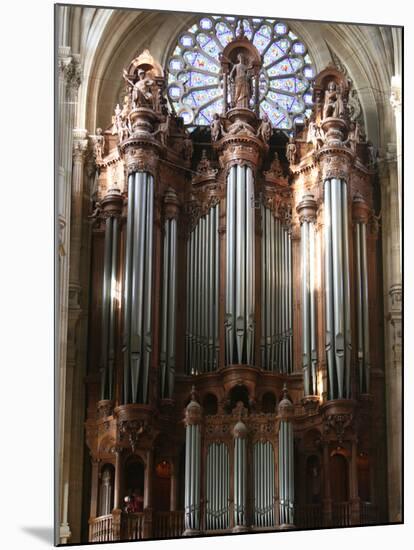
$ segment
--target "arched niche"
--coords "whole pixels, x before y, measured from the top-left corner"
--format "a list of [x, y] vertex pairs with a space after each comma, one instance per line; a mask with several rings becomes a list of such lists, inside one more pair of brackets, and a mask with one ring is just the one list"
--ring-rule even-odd
[[166, 459], [162, 459], [155, 463], [153, 484], [154, 490], [154, 507], [158, 512], [167, 511], [170, 509], [171, 489], [171, 485], [172, 465], [170, 461]]
[[113, 465], [108, 463], [104, 463], [102, 467], [100, 473], [99, 496], [99, 503], [98, 512], [99, 516], [109, 515], [112, 511], [114, 504], [114, 488], [115, 470]]
[[248, 389], [245, 385], [241, 384], [237, 384], [229, 391], [227, 405], [227, 411], [230, 412], [236, 407], [237, 403], [242, 402], [244, 407], [249, 410], [249, 394]]
[[[145, 465], [140, 456], [132, 455], [126, 459], [124, 467], [124, 503], [126, 497], [130, 498], [137, 497], [137, 501], [143, 501], [144, 491]], [[137, 508], [141, 507], [139, 504]]]
[[331, 498], [333, 503], [341, 503], [349, 501], [349, 463], [345, 453], [336, 451], [331, 454], [329, 462], [329, 470], [330, 484]]

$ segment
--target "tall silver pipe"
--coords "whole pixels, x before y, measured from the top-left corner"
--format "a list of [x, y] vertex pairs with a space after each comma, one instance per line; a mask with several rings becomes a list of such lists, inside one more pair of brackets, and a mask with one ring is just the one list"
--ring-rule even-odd
[[301, 226], [301, 240], [302, 262], [302, 364], [303, 370], [305, 395], [310, 394], [310, 358], [309, 335], [309, 268], [308, 245], [309, 239], [308, 226], [308, 222], [304, 221]]
[[212, 208], [208, 215], [208, 248], [207, 252], [208, 272], [207, 295], [207, 307], [206, 307], [208, 322], [208, 371], [213, 371], [214, 338], [214, 328], [213, 324], [214, 312], [214, 290], [215, 292], [214, 283], [214, 264], [215, 260], [214, 247], [214, 211]]
[[277, 311], [275, 336], [276, 340], [276, 363], [278, 372], [283, 372], [282, 357], [281, 349], [282, 343], [282, 301], [281, 297], [282, 293], [282, 267], [283, 263], [282, 261], [281, 238], [281, 224], [279, 218], [276, 222], [276, 244], [277, 286], [275, 290], [276, 310]]
[[272, 231], [271, 224], [272, 222], [269, 208], [265, 208], [265, 227], [266, 249], [266, 300], [264, 305], [264, 309], [266, 313], [266, 329], [265, 333], [266, 337], [266, 368], [271, 370], [272, 354], [272, 347], [273, 335], [271, 331], [272, 323], [272, 315], [274, 315], [273, 300], [273, 291], [271, 283], [272, 269], [271, 233]]
[[338, 387], [338, 398], [345, 398], [344, 378], [345, 370], [345, 339], [344, 312], [343, 259], [343, 244], [342, 240], [343, 236], [342, 227], [341, 180], [335, 179], [331, 179], [332, 195], [332, 231], [333, 253], [333, 278], [334, 300], [335, 351], [336, 365], [336, 379]]
[[226, 261], [227, 265], [226, 276], [226, 322], [227, 364], [233, 364], [234, 346], [234, 326], [235, 322], [234, 299], [234, 280], [235, 260], [234, 256], [235, 252], [235, 208], [236, 166], [231, 166], [227, 180], [227, 229], [226, 234], [227, 238], [226, 245]]
[[113, 399], [113, 379], [115, 356], [115, 324], [116, 308], [115, 297], [117, 276], [118, 254], [118, 242], [119, 236], [118, 221], [118, 217], [112, 217], [112, 240], [111, 263], [110, 290], [109, 291], [110, 302], [109, 321], [109, 359], [108, 372], [109, 376], [108, 381], [109, 398]]
[[267, 330], [268, 334], [268, 368], [273, 371], [275, 368], [276, 356], [275, 358], [276, 318], [276, 310], [275, 306], [276, 302], [276, 277], [278, 266], [276, 262], [275, 253], [276, 250], [275, 219], [270, 209], [267, 209], [268, 225], [267, 229], [268, 251], [268, 271], [269, 302], [266, 307], [269, 311], [268, 316], [269, 321]]
[[220, 256], [219, 237], [219, 219], [220, 207], [218, 203], [215, 208], [215, 229], [214, 233], [215, 253], [215, 291], [214, 295], [215, 307], [214, 326], [215, 326], [214, 332], [215, 338], [214, 363], [214, 369], [216, 370], [218, 367], [219, 339], [219, 286], [220, 264], [219, 260]]
[[369, 326], [369, 305], [368, 282], [367, 251], [366, 223], [362, 223], [361, 226], [361, 244], [362, 262], [361, 260], [362, 276], [363, 302], [363, 336], [364, 344], [363, 348], [364, 354], [364, 368], [365, 390], [368, 394], [370, 390], [370, 349]]
[[328, 370], [329, 394], [329, 399], [334, 399], [335, 395], [335, 369], [334, 346], [334, 314], [333, 287], [332, 283], [333, 271], [332, 236], [332, 217], [331, 212], [332, 208], [331, 191], [331, 180], [326, 180], [324, 186], [324, 201], [325, 223], [325, 289], [326, 309], [325, 313], [326, 321], [325, 341]]
[[131, 318], [131, 305], [132, 264], [133, 242], [134, 227], [135, 181], [134, 174], [128, 176], [128, 201], [127, 224], [126, 238], [125, 265], [124, 296], [124, 332], [123, 351], [124, 373], [124, 403], [128, 403], [130, 398], [130, 338], [131, 334], [130, 330]]
[[315, 232], [313, 223], [309, 223], [309, 277], [310, 309], [310, 350], [311, 372], [311, 390], [313, 395], [317, 395], [317, 338], [316, 315], [315, 292]]
[[169, 282], [169, 318], [168, 323], [169, 329], [168, 348], [167, 352], [168, 362], [168, 397], [172, 397], [174, 388], [175, 370], [175, 348], [176, 326], [176, 290], [177, 283], [176, 276], [177, 254], [177, 220], [173, 218], [170, 222], [170, 248], [171, 252]]
[[145, 323], [144, 328], [144, 361], [143, 384], [143, 403], [147, 403], [148, 399], [148, 386], [150, 363], [152, 347], [152, 306], [152, 286], [153, 242], [153, 203], [154, 199], [153, 182], [153, 177], [146, 173], [147, 187], [147, 202], [146, 225], [145, 275], [144, 300]]
[[236, 317], [235, 321], [236, 337], [237, 363], [243, 363], [243, 352], [245, 336], [245, 282], [246, 268], [245, 247], [246, 233], [245, 229], [246, 223], [246, 206], [245, 202], [246, 190], [245, 167], [237, 165], [236, 168], [236, 228], [235, 232], [236, 244], [236, 281], [235, 304]]
[[358, 348], [357, 350], [359, 377], [359, 385], [360, 393], [363, 393], [364, 389], [364, 374], [363, 370], [364, 354], [364, 335], [363, 331], [364, 327], [363, 316], [363, 292], [362, 269], [361, 233], [361, 224], [356, 222], [355, 229], [356, 257], [356, 270], [357, 310], [357, 314], [358, 340], [357, 344]]
[[252, 168], [248, 166], [245, 168], [246, 172], [246, 240], [246, 298], [247, 302], [246, 306], [247, 318], [247, 364], [253, 364], [254, 360], [254, 345], [255, 323], [254, 317], [255, 313], [255, 208], [254, 210], [255, 198]]
[[104, 259], [103, 281], [102, 294], [102, 339], [101, 360], [102, 364], [101, 369], [101, 399], [105, 399], [108, 394], [108, 348], [109, 326], [110, 304], [111, 266], [112, 236], [112, 218], [107, 216], [105, 223]]
[[144, 245], [145, 233], [145, 212], [146, 204], [145, 189], [143, 179], [144, 173], [135, 173], [134, 213], [135, 219], [133, 249], [132, 286], [131, 329], [131, 395], [133, 404], [138, 401], [138, 389], [142, 357], [142, 313], [143, 309], [142, 302]]
[[169, 285], [169, 274], [170, 276], [169, 262], [171, 254], [170, 251], [170, 220], [166, 220], [164, 226], [164, 236], [163, 259], [163, 285], [162, 302], [161, 335], [160, 363], [161, 379], [161, 396], [166, 398], [166, 390], [168, 355], [168, 319]]
[[351, 355], [352, 351], [351, 334], [351, 321], [350, 298], [349, 248], [348, 213], [347, 186], [346, 181], [341, 181], [342, 201], [342, 223], [343, 259], [343, 271], [344, 299], [344, 321], [345, 343], [345, 371], [344, 375], [345, 381], [345, 397], [350, 398], [350, 389], [351, 381], [350, 377], [351, 369]]

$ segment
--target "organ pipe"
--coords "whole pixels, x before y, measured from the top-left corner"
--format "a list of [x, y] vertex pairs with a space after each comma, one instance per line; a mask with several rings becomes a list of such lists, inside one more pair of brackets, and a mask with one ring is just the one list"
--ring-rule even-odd
[[301, 265], [302, 303], [302, 363], [304, 379], [304, 392], [305, 396], [317, 394], [317, 344], [316, 335], [317, 331], [316, 322], [315, 285], [315, 231], [314, 226], [316, 219], [316, 213], [317, 205], [313, 195], [305, 195], [297, 208], [301, 225]]
[[369, 208], [360, 194], [356, 194], [353, 201], [353, 218], [355, 230], [354, 236], [355, 242], [356, 275], [357, 311], [357, 348], [359, 388], [359, 393], [369, 393], [370, 389], [370, 350], [369, 327], [369, 307], [368, 284], [367, 255], [366, 229], [370, 214]]
[[234, 519], [235, 531], [245, 530], [246, 522], [246, 473], [247, 469], [246, 456], [246, 441], [247, 429], [244, 423], [240, 419], [234, 427], [234, 483]]
[[279, 521], [281, 525], [294, 525], [294, 451], [293, 428], [291, 420], [293, 413], [293, 405], [288, 397], [286, 387], [284, 389], [284, 396], [279, 405], [279, 413], [281, 417], [279, 432]]
[[273, 447], [270, 441], [257, 441], [253, 448], [253, 462], [254, 476], [253, 480], [254, 500], [254, 525], [261, 527], [269, 527], [274, 526], [275, 521], [274, 514], [274, 470], [275, 468]]
[[350, 398], [350, 372], [351, 350], [349, 263], [348, 237], [347, 189], [345, 181], [336, 178], [326, 179], [324, 189], [325, 211], [325, 287], [326, 309], [326, 349], [328, 368], [329, 390], [329, 399]]
[[230, 168], [227, 180], [227, 224], [226, 265], [226, 364], [253, 364], [254, 356], [254, 259], [255, 255], [254, 246], [255, 229], [254, 212], [254, 191], [253, 174], [250, 167], [237, 165]]
[[101, 354], [101, 400], [108, 399], [113, 399], [113, 387], [115, 352], [115, 323], [116, 289], [118, 262], [118, 251], [119, 229], [118, 219], [122, 210], [123, 200], [120, 191], [116, 188], [111, 188], [102, 201], [103, 214], [105, 222], [104, 263], [102, 293], [102, 335], [101, 339], [102, 343]]
[[229, 460], [228, 449], [225, 443], [215, 443], [210, 444], [207, 451], [206, 501], [206, 529], [210, 530], [225, 529], [229, 527]]
[[194, 388], [193, 388], [190, 401], [186, 408], [185, 422], [186, 426], [185, 475], [185, 535], [193, 534], [199, 531], [200, 527], [200, 480], [201, 436], [200, 432], [201, 412], [201, 407], [196, 400]]
[[291, 258], [291, 236], [289, 230], [283, 226], [280, 220], [274, 216], [270, 209], [262, 205], [261, 210], [262, 220], [262, 329], [261, 350], [262, 368], [276, 372], [285, 373], [290, 373], [292, 369], [292, 283]]
[[153, 205], [154, 185], [153, 178], [148, 172], [137, 172], [129, 176], [128, 187], [128, 213], [126, 245], [124, 308], [124, 403], [146, 403], [148, 398], [148, 382], [152, 343], [151, 319], [152, 279]]
[[177, 290], [176, 286], [177, 258], [177, 230], [178, 200], [177, 195], [172, 188], [167, 190], [164, 200], [165, 210], [163, 257], [163, 286], [161, 330], [160, 370], [161, 378], [161, 398], [172, 398], [174, 386], [175, 366], [176, 311], [176, 294]]
[[187, 345], [186, 356], [187, 374], [194, 374], [213, 371], [217, 369], [218, 361], [218, 347], [219, 329], [218, 325], [219, 261], [219, 241], [218, 237], [219, 205], [217, 204], [211, 208], [205, 216], [201, 217], [197, 224], [190, 234], [187, 244], [187, 266], [188, 270], [187, 283], [187, 320], [186, 339]]

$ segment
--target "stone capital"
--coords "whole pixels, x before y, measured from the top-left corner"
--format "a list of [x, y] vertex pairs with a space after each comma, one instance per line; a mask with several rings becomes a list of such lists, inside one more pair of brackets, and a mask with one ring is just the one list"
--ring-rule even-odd
[[396, 115], [401, 111], [401, 99], [402, 91], [401, 82], [401, 78], [398, 74], [391, 77], [391, 90], [390, 101], [391, 105], [394, 110]]
[[87, 130], [75, 128], [72, 132], [73, 136], [73, 156], [74, 162], [83, 162], [88, 148]]

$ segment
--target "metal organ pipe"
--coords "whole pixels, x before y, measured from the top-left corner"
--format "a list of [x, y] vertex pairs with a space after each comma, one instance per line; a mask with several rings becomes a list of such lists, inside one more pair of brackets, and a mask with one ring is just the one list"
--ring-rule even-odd
[[127, 230], [125, 283], [124, 300], [124, 403], [147, 403], [148, 393], [148, 381], [152, 339], [151, 328], [152, 271], [153, 211], [153, 200], [154, 188], [153, 177], [147, 172], [138, 172], [129, 177], [128, 215]]
[[315, 292], [315, 233], [314, 224], [316, 220], [316, 214], [317, 204], [312, 195], [305, 195], [302, 200], [297, 206], [301, 227], [302, 287], [302, 362], [304, 378], [304, 395], [316, 395], [317, 391], [317, 338]]
[[186, 362], [187, 374], [194, 374], [213, 371], [218, 367], [218, 345], [219, 331], [218, 327], [219, 257], [218, 223], [219, 219], [219, 205], [215, 204], [206, 215], [201, 218], [189, 236], [187, 244], [187, 331], [186, 335], [187, 345]]
[[250, 167], [237, 165], [230, 168], [227, 180], [227, 240], [226, 249], [227, 253], [226, 264], [226, 365], [237, 363], [252, 364], [254, 355], [254, 254], [255, 232], [254, 209], [254, 191], [253, 174]]
[[328, 366], [329, 388], [329, 399], [350, 398], [351, 329], [350, 322], [349, 258], [348, 241], [347, 187], [345, 182], [339, 179], [333, 178], [325, 180], [325, 281], [326, 303], [326, 346]]
[[370, 211], [368, 206], [361, 195], [357, 194], [354, 198], [353, 203], [353, 218], [355, 230], [356, 278], [357, 304], [357, 330], [359, 390], [360, 393], [369, 393], [370, 389], [370, 349], [369, 326], [369, 307], [368, 284], [367, 253], [366, 228], [369, 219]]
[[291, 420], [293, 412], [293, 406], [289, 398], [285, 387], [283, 391], [284, 395], [279, 405], [279, 415], [281, 416], [279, 432], [279, 506], [280, 524], [286, 524], [293, 525], [294, 521], [294, 453], [293, 428]]
[[107, 193], [102, 202], [103, 215], [105, 216], [105, 228], [104, 261], [102, 295], [102, 334], [101, 338], [102, 342], [101, 355], [101, 392], [100, 396], [101, 400], [108, 399], [113, 399], [113, 379], [115, 355], [115, 307], [116, 291], [118, 256], [118, 241], [119, 237], [118, 222], [118, 218], [122, 212], [123, 200], [121, 193], [118, 188], [111, 188]]
[[246, 526], [246, 439], [247, 429], [244, 423], [240, 419], [235, 426], [233, 431], [235, 439], [234, 440], [234, 521], [235, 529], [238, 530]]
[[290, 373], [292, 369], [292, 286], [291, 253], [291, 236], [289, 230], [283, 226], [279, 219], [275, 218], [269, 208], [262, 206], [262, 331], [261, 349], [262, 368], [283, 373]]
[[160, 354], [161, 388], [161, 398], [172, 398], [174, 385], [175, 369], [175, 349], [176, 327], [176, 306], [177, 238], [178, 197], [175, 191], [169, 187], [164, 198], [165, 212], [164, 234], [163, 277], [162, 315], [161, 317], [161, 347]]
[[201, 443], [200, 429], [201, 415], [201, 408], [195, 397], [195, 393], [193, 388], [190, 402], [186, 408], [185, 422], [186, 426], [185, 479], [186, 479], [185, 498], [185, 534], [191, 534], [191, 532], [198, 532], [200, 527], [200, 465]]

